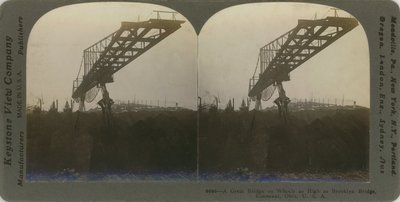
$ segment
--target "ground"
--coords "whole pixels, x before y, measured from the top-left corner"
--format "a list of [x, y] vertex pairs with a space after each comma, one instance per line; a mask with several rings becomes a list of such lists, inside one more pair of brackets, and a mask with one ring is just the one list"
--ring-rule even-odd
[[28, 153], [27, 161], [28, 171], [35, 172], [61, 172], [65, 170], [73, 170], [80, 173], [112, 172], [158, 173], [179, 172], [191, 173], [196, 171], [196, 122], [196, 112], [190, 111], [176, 111], [144, 112], [130, 112], [113, 114], [113, 125], [109, 128], [105, 127], [101, 113], [44, 113], [28, 114]]
[[[315, 173], [308, 178], [337, 178], [347, 175], [349, 180], [368, 180], [369, 138], [369, 110], [365, 108], [360, 108], [352, 110], [326, 109], [291, 112], [287, 124], [281, 119], [276, 111], [258, 112], [241, 112], [205, 113], [200, 114], [200, 172], [205, 176], [217, 173], [251, 173], [255, 176], [259, 175], [270, 174], [287, 179], [307, 178], [306, 175]], [[284, 177], [297, 172], [298, 177]]]
[[140, 180], [155, 179], [196, 180], [197, 166], [199, 166], [199, 180], [292, 181], [326, 180], [337, 181], [368, 181], [369, 109], [363, 108], [341, 110], [329, 108], [325, 109], [291, 112], [287, 124], [282, 120], [276, 111], [250, 112], [227, 111], [197, 112], [188, 110], [176, 111], [148, 111], [113, 113], [113, 125], [107, 129], [104, 124], [101, 113], [69, 113], [28, 113], [27, 175], [29, 180], [57, 179], [82, 180], [89, 179], [93, 180], [116, 179], [131, 179]]

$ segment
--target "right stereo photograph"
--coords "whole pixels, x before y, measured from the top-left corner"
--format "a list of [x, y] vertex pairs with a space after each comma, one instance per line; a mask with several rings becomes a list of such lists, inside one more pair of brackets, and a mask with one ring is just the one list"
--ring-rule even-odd
[[301, 3], [257, 3], [231, 7], [217, 13], [206, 22], [199, 35], [198, 65], [199, 161], [199, 179], [206, 181], [253, 181], [257, 182], [304, 181], [343, 182], [347, 181], [368, 182], [369, 178], [370, 72], [368, 41], [364, 30], [356, 18], [343, 10], [322, 5]]

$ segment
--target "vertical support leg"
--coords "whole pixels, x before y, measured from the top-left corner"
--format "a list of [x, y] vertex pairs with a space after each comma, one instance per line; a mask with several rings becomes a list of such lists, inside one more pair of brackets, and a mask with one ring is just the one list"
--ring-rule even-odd
[[109, 94], [106, 88], [105, 83], [101, 83], [100, 86], [103, 98], [98, 102], [98, 103], [102, 109], [103, 115], [104, 120], [105, 124], [107, 127], [111, 125], [111, 106], [114, 102], [113, 101], [109, 96]]
[[278, 98], [274, 100], [274, 103], [277, 105], [280, 118], [282, 115], [282, 108], [281, 103], [279, 98]]
[[288, 110], [288, 104], [290, 103], [290, 99], [286, 96], [286, 93], [283, 87], [282, 82], [277, 82], [277, 86], [279, 95], [279, 97], [273, 102], [277, 104], [280, 116], [284, 119], [285, 123], [287, 122]]
[[256, 98], [255, 105], [255, 110], [259, 111], [262, 110], [261, 99], [261, 94], [258, 94]]
[[85, 96], [81, 96], [83, 97], [80, 97], [79, 102], [79, 112], [84, 112], [85, 110]]
[[93, 148], [91, 158], [91, 169], [95, 171], [107, 171], [114, 168], [117, 163], [115, 159], [117, 144], [116, 146], [115, 137], [111, 134], [114, 134], [112, 118], [111, 107], [114, 102], [109, 96], [105, 83], [98, 84], [102, 94], [102, 99], [98, 103], [102, 109], [104, 125], [105, 127], [104, 131], [99, 132], [99, 134], [95, 136]]

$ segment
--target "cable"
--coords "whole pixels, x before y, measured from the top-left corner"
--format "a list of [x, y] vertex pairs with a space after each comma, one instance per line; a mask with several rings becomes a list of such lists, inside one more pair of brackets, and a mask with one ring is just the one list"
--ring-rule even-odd
[[82, 66], [84, 59], [82, 55], [82, 58], [80, 66], [76, 79], [80, 78], [79, 77], [79, 75], [81, 71]]
[[259, 54], [257, 61], [255, 70], [253, 74], [253, 79], [255, 75], [258, 68], [259, 60], [260, 60], [260, 56]]

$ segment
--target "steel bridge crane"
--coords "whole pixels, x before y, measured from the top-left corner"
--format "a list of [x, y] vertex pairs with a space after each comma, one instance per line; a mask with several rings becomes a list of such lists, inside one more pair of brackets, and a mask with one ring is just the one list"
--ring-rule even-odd
[[[157, 18], [153, 18], [146, 21], [134, 22], [122, 22], [120, 28], [116, 31], [83, 51], [83, 77], [79, 79], [79, 72], [77, 77], [73, 83], [73, 89], [72, 98], [79, 103], [79, 111], [85, 111], [84, 103], [93, 101], [100, 89], [102, 93], [102, 98], [98, 103], [101, 107], [106, 121], [108, 122], [111, 115], [111, 106], [114, 102], [109, 96], [106, 86], [107, 83], [113, 82], [113, 75], [118, 71], [180, 28], [184, 21], [175, 19], [176, 12], [157, 11], [153, 11], [157, 13]], [[161, 19], [160, 14], [165, 13], [171, 14], [172, 19]]]
[[[261, 110], [261, 100], [267, 101], [270, 99], [277, 88], [279, 97], [273, 102], [277, 104], [280, 116], [287, 120], [288, 106], [290, 100], [286, 95], [282, 82], [290, 80], [289, 73], [297, 68], [312, 57], [353, 29], [358, 26], [358, 22], [355, 18], [341, 17], [335, 16], [333, 17], [327, 17], [323, 19], [311, 20], [300, 19], [297, 26], [260, 49], [259, 57], [255, 71], [249, 82], [249, 91], [248, 95], [255, 103], [255, 110]], [[257, 69], [259, 69], [259, 74], [256, 75]]]

